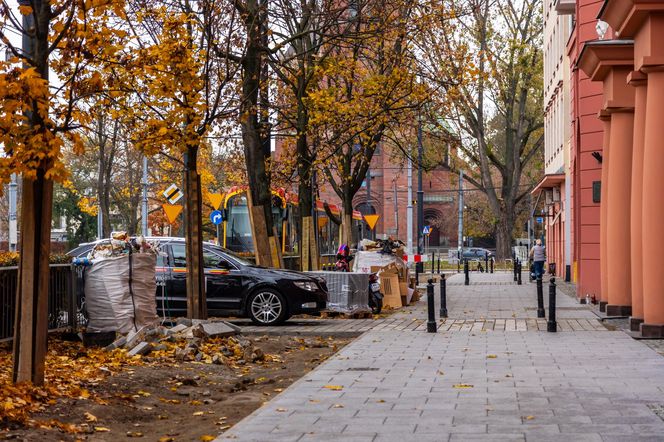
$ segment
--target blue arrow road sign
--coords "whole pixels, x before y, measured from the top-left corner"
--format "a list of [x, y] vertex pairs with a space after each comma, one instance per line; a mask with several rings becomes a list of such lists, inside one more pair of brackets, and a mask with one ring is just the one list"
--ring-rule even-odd
[[223, 215], [222, 215], [221, 211], [216, 210], [211, 212], [210, 217], [211, 220], [213, 224], [217, 225], [222, 223], [223, 219]]

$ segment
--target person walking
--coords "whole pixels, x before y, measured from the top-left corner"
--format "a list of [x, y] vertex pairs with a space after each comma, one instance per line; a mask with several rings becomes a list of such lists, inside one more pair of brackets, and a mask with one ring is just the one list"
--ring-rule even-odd
[[546, 259], [546, 252], [541, 240], [537, 238], [535, 246], [532, 247], [529, 253], [530, 258], [533, 260], [534, 267], [533, 271], [535, 279], [544, 275], [544, 266]]

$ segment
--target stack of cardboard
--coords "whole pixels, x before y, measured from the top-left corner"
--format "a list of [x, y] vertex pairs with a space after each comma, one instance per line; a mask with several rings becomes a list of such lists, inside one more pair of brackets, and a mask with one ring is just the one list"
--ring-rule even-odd
[[[384, 294], [383, 305], [395, 308], [409, 305], [414, 299], [416, 290], [409, 282], [409, 268], [392, 263], [382, 267], [372, 266], [371, 273], [378, 273], [380, 280], [381, 292]], [[415, 300], [419, 299], [418, 295]]]

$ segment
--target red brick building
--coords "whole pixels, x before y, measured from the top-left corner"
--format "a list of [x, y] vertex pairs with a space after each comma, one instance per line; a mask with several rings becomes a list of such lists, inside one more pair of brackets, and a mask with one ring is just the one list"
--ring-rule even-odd
[[[371, 194], [368, 199], [365, 183], [355, 196], [353, 207], [364, 214], [375, 213], [380, 215], [375, 231], [376, 239], [388, 236], [399, 239], [407, 244], [408, 206], [408, 163], [406, 159], [398, 159], [382, 145], [376, 151], [372, 159], [370, 171], [371, 179]], [[458, 183], [454, 175], [442, 168], [423, 174], [424, 210], [425, 225], [430, 225], [429, 248], [445, 248], [449, 246], [456, 248], [457, 244]], [[413, 164], [412, 170], [413, 248], [417, 248], [417, 165]], [[340, 199], [328, 183], [323, 183], [319, 191], [321, 200], [340, 206]], [[281, 143], [277, 142], [275, 156], [279, 157]]]

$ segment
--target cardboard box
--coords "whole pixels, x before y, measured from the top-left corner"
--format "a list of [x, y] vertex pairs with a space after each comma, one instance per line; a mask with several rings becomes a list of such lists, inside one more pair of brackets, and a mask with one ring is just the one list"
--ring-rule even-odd
[[413, 303], [419, 301], [421, 298], [420, 293], [418, 289], [413, 289], [409, 288], [409, 290], [412, 294], [411, 302]]
[[381, 292], [384, 296], [383, 303], [384, 306], [388, 306], [394, 308], [398, 308], [402, 306], [399, 283], [398, 275], [387, 273], [388, 274], [381, 273], [380, 278]]

